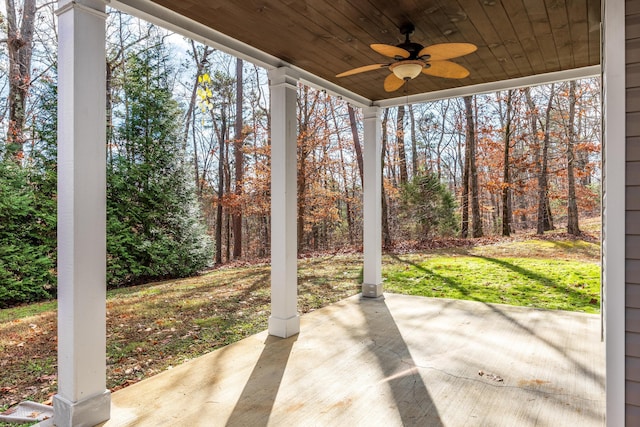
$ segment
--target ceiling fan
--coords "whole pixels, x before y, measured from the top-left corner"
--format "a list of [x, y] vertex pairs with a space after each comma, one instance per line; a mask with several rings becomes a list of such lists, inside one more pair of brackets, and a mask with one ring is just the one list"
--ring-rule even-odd
[[410, 41], [410, 36], [415, 30], [414, 25], [409, 23], [402, 26], [400, 31], [405, 37], [405, 41], [395, 46], [386, 44], [370, 44], [371, 49], [382, 55], [392, 58], [396, 61], [384, 64], [372, 64], [359, 67], [337, 74], [336, 77], [344, 77], [384, 68], [388, 68], [391, 72], [384, 81], [384, 91], [391, 92], [398, 90], [408, 81], [417, 77], [421, 73], [433, 76], [456, 79], [461, 79], [466, 77], [471, 73], [464, 67], [448, 60], [475, 52], [478, 48], [472, 43], [447, 43], [437, 44], [425, 47], [420, 44]]

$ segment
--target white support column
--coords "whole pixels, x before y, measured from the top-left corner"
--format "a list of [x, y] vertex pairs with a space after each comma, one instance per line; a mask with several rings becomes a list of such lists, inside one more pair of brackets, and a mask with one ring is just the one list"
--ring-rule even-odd
[[300, 321], [297, 309], [297, 134], [297, 116], [296, 112], [298, 76], [289, 68], [280, 68], [269, 71], [271, 95], [271, 303], [272, 311], [269, 321], [269, 334], [284, 338], [297, 334], [300, 327]]
[[368, 107], [363, 109], [364, 117], [364, 127], [363, 160], [364, 167], [363, 204], [363, 235], [364, 271], [362, 289], [362, 296], [376, 298], [382, 296], [383, 291], [382, 286], [381, 264], [382, 244], [381, 209], [382, 174], [381, 165], [381, 123], [379, 107]]
[[110, 418], [110, 393], [106, 388], [106, 181], [105, 20], [105, 3], [101, 0], [61, 0], [57, 11], [59, 22], [58, 83], [58, 393], [54, 397], [54, 422], [56, 426], [93, 426]]
[[625, 381], [625, 329], [625, 295], [626, 289], [625, 280], [625, 247], [626, 159], [625, 155], [626, 135], [626, 117], [625, 10], [625, 0], [605, 0], [602, 4], [603, 20], [602, 37], [604, 45], [602, 62], [603, 66], [603, 82], [602, 86], [603, 106], [603, 210], [602, 245], [603, 287], [602, 310], [604, 315], [606, 355], [606, 425], [609, 427], [625, 425]]

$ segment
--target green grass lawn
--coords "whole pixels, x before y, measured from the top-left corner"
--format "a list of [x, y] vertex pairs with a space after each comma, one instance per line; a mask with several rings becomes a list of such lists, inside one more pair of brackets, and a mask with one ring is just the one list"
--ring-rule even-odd
[[527, 258], [500, 258], [485, 256], [426, 256], [412, 255], [391, 256], [391, 261], [384, 266], [383, 273], [385, 280], [385, 291], [414, 295], [470, 300], [491, 303], [499, 303], [540, 308], [579, 311], [590, 313], [598, 313], [600, 309], [600, 266], [596, 263], [576, 260]]
[[[270, 274], [268, 264], [216, 269], [200, 276], [111, 290], [107, 294], [107, 386], [114, 391], [187, 360], [207, 353], [265, 329], [270, 311]], [[384, 291], [431, 297], [462, 299], [490, 303], [500, 303], [548, 309], [557, 309], [598, 313], [600, 308], [600, 284], [599, 245], [581, 240], [499, 239], [492, 244], [440, 249], [400, 255], [383, 255]], [[0, 365], [0, 411], [22, 400], [47, 401], [57, 390], [56, 303], [51, 301], [0, 310], [0, 351], [3, 355]], [[298, 260], [298, 308], [301, 313], [309, 312], [360, 292], [362, 276], [362, 254], [350, 254], [322, 256]]]

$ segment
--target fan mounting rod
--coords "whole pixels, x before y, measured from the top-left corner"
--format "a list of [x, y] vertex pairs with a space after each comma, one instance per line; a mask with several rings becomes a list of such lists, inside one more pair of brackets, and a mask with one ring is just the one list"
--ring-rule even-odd
[[409, 36], [414, 33], [415, 29], [415, 26], [411, 23], [410, 22], [403, 24], [400, 28], [400, 33], [406, 36], [406, 40], [404, 41], [408, 41]]
[[410, 35], [414, 34], [415, 28], [412, 23], [406, 23], [401, 26], [400, 31], [405, 37], [405, 41], [395, 46], [405, 50], [411, 55], [407, 58], [395, 58], [398, 59], [411, 59], [409, 60], [423, 59], [427, 60], [429, 57], [423, 58], [418, 56], [420, 52], [424, 46], [420, 44], [412, 42], [410, 39]]

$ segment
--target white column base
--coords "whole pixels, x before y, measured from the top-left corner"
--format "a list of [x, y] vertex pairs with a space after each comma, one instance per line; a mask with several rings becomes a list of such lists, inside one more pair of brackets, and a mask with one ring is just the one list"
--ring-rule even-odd
[[104, 393], [76, 402], [72, 402], [59, 395], [55, 395], [53, 399], [54, 415], [53, 421], [56, 427], [80, 427], [84, 426], [91, 427], [106, 421], [110, 418], [111, 393], [108, 389]]
[[362, 286], [362, 296], [368, 298], [377, 298], [383, 296], [383, 288], [382, 283], [378, 284], [369, 284], [363, 283]]
[[298, 334], [300, 330], [300, 318], [299, 314], [294, 316], [286, 319], [270, 316], [269, 321], [268, 330], [270, 335], [282, 338], [287, 338], [294, 335]]

